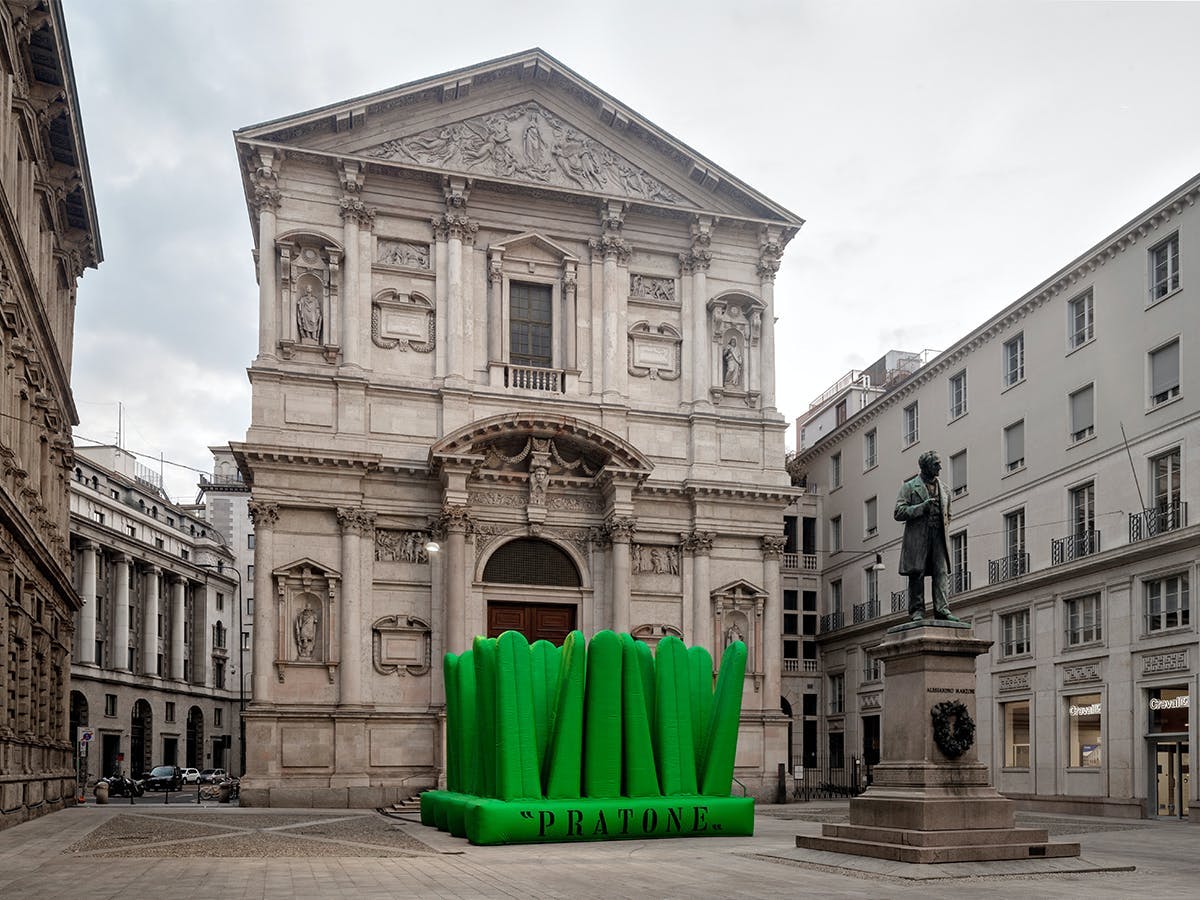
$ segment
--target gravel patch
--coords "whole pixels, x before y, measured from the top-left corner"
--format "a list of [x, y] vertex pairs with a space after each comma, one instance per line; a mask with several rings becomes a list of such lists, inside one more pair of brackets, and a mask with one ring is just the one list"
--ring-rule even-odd
[[126, 814], [116, 816], [89, 833], [86, 837], [65, 849], [65, 853], [93, 852], [135, 847], [139, 848], [160, 842], [192, 839], [226, 834], [225, 830], [198, 823], [173, 821], [162, 816], [152, 817]]

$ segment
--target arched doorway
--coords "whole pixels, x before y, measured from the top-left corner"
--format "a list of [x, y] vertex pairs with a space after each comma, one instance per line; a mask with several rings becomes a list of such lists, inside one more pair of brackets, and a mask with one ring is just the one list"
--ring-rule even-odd
[[83, 745], [84, 749], [82, 753], [79, 741], [79, 728], [89, 725], [89, 707], [85, 695], [79, 691], [71, 690], [69, 700], [69, 739], [72, 744], [77, 777], [82, 784], [86, 779], [88, 772], [88, 757], [87, 752], [91, 750], [91, 744]]
[[153, 726], [151, 705], [144, 699], [140, 699], [134, 704], [131, 716], [130, 739], [130, 755], [127, 774], [131, 777], [136, 777], [153, 769]]
[[199, 706], [192, 706], [189, 710], [187, 717], [186, 732], [186, 766], [200, 769], [205, 768], [203, 764], [204, 732], [204, 725], [203, 714]]
[[788, 720], [787, 744], [788, 750], [788, 760], [789, 770], [794, 771], [796, 767], [796, 756], [793, 746], [793, 710], [791, 705], [786, 697], [781, 697], [781, 710]]
[[[529, 641], [546, 640], [559, 646], [577, 623], [581, 582], [579, 570], [568, 553], [552, 542], [538, 538], [516, 538], [500, 546], [487, 561], [483, 574], [487, 611], [487, 634], [494, 637], [507, 630], [520, 631]], [[521, 588], [518, 592], [511, 589], [518, 584]]]

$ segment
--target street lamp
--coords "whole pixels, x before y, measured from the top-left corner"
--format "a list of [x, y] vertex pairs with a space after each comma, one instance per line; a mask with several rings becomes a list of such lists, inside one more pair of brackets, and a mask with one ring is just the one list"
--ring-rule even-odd
[[[239, 698], [239, 777], [245, 773], [245, 759], [246, 755], [245, 740], [245, 724], [244, 720], [245, 702], [244, 670], [243, 611], [244, 599], [242, 581], [239, 567], [235, 564], [229, 568], [236, 576], [238, 588], [237, 606], [238, 616], [238, 632], [237, 636], [238, 650], [238, 669], [237, 673], [239, 684], [238, 690]], [[220, 574], [224, 574], [226, 570], [224, 564], [216, 564], [196, 563], [197, 567], [214, 570]]]

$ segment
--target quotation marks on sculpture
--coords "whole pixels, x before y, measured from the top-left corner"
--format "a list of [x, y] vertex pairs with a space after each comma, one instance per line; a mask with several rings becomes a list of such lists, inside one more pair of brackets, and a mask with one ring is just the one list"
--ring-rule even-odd
[[509, 631], [496, 638], [476, 637], [471, 651], [445, 655], [447, 791], [426, 791], [421, 798], [421, 821], [477, 844], [529, 843], [709, 835], [748, 835], [753, 833], [753, 797], [730, 797], [747, 653], [744, 643], [733, 643], [725, 650], [714, 691], [712, 658], [704, 647], [687, 648], [676, 636], [665, 635], [654, 650], [627, 634], [600, 631], [588, 645], [579, 631], [569, 634], [560, 649], [543, 640], [530, 645], [521, 633]]

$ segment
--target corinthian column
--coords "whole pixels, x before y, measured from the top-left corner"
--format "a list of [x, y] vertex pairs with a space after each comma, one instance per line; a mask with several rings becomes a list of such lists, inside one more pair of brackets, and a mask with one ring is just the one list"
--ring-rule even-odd
[[469, 218], [466, 211], [469, 188], [466, 179], [452, 177], [447, 179], [444, 187], [446, 212], [432, 221], [439, 241], [444, 240], [446, 249], [446, 319], [448, 327], [439, 336], [439, 340], [444, 340], [446, 348], [446, 376], [454, 380], [463, 380], [466, 374], [464, 363], [465, 356], [464, 337], [468, 330], [464, 277], [464, 243], [473, 241], [479, 226]]
[[775, 409], [776, 389], [774, 326], [775, 322], [774, 301], [774, 284], [784, 246], [776, 229], [764, 228], [760, 241], [760, 260], [757, 271], [760, 279], [760, 295], [765, 307], [763, 311], [760, 342], [761, 346], [760, 386], [762, 407], [765, 411]]
[[276, 503], [251, 500], [247, 507], [254, 527], [255, 543], [254, 557], [255, 571], [253, 586], [255, 609], [252, 642], [252, 702], [259, 704], [268, 702], [271, 670], [274, 666], [279, 623], [277, 599], [273, 596], [271, 571], [274, 567], [273, 542], [279, 511]]
[[685, 542], [685, 547], [691, 551], [693, 556], [693, 633], [692, 644], [707, 647], [715, 656], [717, 649], [713, 643], [712, 624], [712, 609], [709, 564], [709, 559], [715, 536], [713, 532], [693, 532]]
[[259, 359], [275, 359], [278, 336], [276, 249], [275, 245], [277, 226], [276, 215], [281, 199], [276, 172], [272, 169], [275, 154], [271, 151], [261, 151], [259, 160], [260, 165], [252, 177], [254, 188], [253, 204], [259, 216], [258, 266], [259, 282]]
[[339, 209], [343, 220], [343, 241], [345, 250], [343, 258], [343, 291], [341, 299], [342, 325], [342, 361], [345, 366], [361, 368], [363, 363], [362, 346], [363, 325], [361, 311], [368, 307], [361, 296], [362, 280], [366, 279], [369, 287], [370, 269], [364, 272], [360, 244], [360, 228], [364, 226], [369, 229], [376, 213], [367, 207], [361, 198], [364, 176], [361, 164], [355, 161], [343, 161], [339, 173], [343, 194]]
[[142, 673], [153, 677], [159, 675], [158, 668], [158, 624], [160, 584], [162, 569], [151, 565], [146, 572], [144, 590], [142, 653]]
[[344, 705], [361, 705], [363, 701], [362, 688], [363, 638], [362, 606], [363, 584], [363, 537], [374, 532], [375, 513], [359, 508], [338, 508], [337, 515], [341, 530], [342, 581], [341, 614], [338, 618], [339, 628], [339, 704]]
[[706, 274], [711, 262], [711, 245], [712, 217], [698, 216], [692, 227], [692, 246], [688, 254], [681, 256], [684, 273], [691, 272], [691, 290], [692, 398], [694, 403], [709, 402], [709, 392], [711, 385], [711, 344], [707, 320], [707, 295]]
[[113, 657], [113, 668], [128, 671], [131, 666], [129, 655], [130, 616], [129, 611], [130, 581], [130, 556], [120, 552], [115, 558], [114, 640]]
[[82, 665], [94, 665], [98, 663], [95, 657], [97, 603], [97, 559], [98, 545], [90, 540], [82, 543], [82, 563], [80, 628], [78, 642], [78, 659]]
[[780, 559], [786, 540], [782, 535], [765, 535], [760, 538], [763, 556], [763, 585], [767, 595], [762, 632], [763, 640], [758, 644], [763, 647], [761, 665], [757, 670], [765, 673], [764, 707], [775, 709], [781, 695], [783, 606], [782, 601], [780, 570]]
[[466, 505], [448, 503], [443, 505], [440, 523], [446, 534], [447, 546], [445, 576], [446, 593], [445, 608], [445, 639], [447, 652], [460, 653], [467, 649], [466, 620], [466, 534], [473, 524]]
[[184, 641], [185, 619], [185, 596], [186, 580], [182, 575], [172, 574], [171, 579], [171, 641], [170, 664], [170, 679], [181, 682], [184, 678]]
[[623, 384], [619, 373], [625, 373], [623, 323], [625, 306], [622, 293], [628, 291], [627, 277], [623, 284], [619, 265], [626, 264], [631, 252], [629, 245], [621, 236], [625, 211], [624, 203], [609, 200], [601, 209], [602, 236], [588, 241], [594, 257], [602, 258], [601, 367], [601, 385], [605, 401], [614, 402], [619, 400]]
[[612, 630], [619, 634], [629, 632], [631, 627], [630, 616], [630, 588], [631, 546], [632, 538], [637, 528], [637, 520], [629, 516], [614, 516], [605, 523], [605, 529], [612, 543], [610, 584], [612, 592]]

